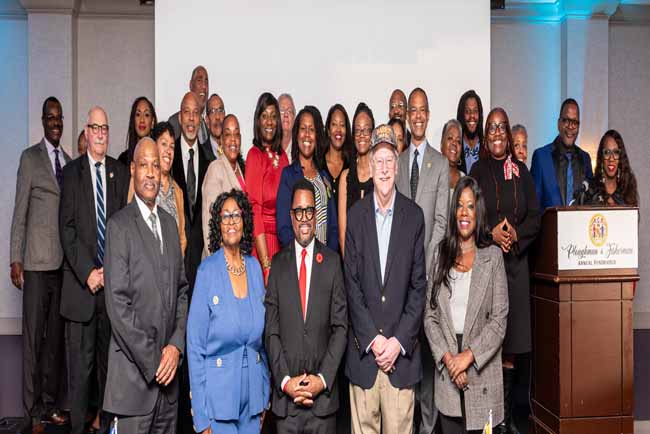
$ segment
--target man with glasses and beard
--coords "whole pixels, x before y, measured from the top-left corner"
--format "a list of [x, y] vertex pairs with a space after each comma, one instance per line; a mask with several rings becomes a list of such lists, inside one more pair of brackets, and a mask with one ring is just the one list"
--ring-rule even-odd
[[459, 169], [464, 173], [470, 173], [472, 165], [479, 159], [479, 152], [481, 147], [484, 142], [483, 133], [483, 109], [481, 100], [477, 93], [473, 90], [469, 90], [461, 96], [457, 110], [457, 120], [461, 123], [463, 136], [463, 141], [460, 165]]
[[593, 176], [591, 161], [589, 154], [578, 147], [575, 143], [579, 133], [580, 121], [579, 106], [575, 99], [569, 98], [562, 103], [557, 125], [559, 134], [552, 143], [535, 150], [532, 158], [531, 171], [535, 184], [536, 192], [542, 210], [549, 207], [570, 205], [574, 197], [574, 192], [579, 191], [585, 180], [591, 180]]
[[272, 391], [272, 410], [276, 416], [278, 433], [336, 434], [336, 412], [339, 405], [337, 371], [347, 345], [347, 305], [339, 255], [315, 239], [315, 189], [311, 182], [303, 178], [294, 183], [292, 194], [291, 219], [295, 239], [273, 258], [266, 296], [266, 318], [265, 343], [273, 376], [276, 382]]

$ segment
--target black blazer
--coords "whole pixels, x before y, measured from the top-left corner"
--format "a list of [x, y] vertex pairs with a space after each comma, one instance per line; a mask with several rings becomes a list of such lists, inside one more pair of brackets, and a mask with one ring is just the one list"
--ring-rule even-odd
[[[61, 315], [72, 321], [85, 322], [91, 320], [95, 309], [94, 296], [85, 284], [93, 268], [100, 268], [97, 262], [97, 221], [95, 205], [95, 196], [92, 179], [90, 163], [87, 155], [83, 155], [63, 166], [63, 184], [59, 212], [59, 225], [61, 242], [65, 257], [63, 268], [63, 278], [60, 308]], [[106, 201], [105, 208], [107, 223], [111, 216], [126, 205], [129, 177], [123, 164], [106, 155], [106, 174], [103, 186], [106, 192]]]
[[422, 377], [421, 359], [418, 335], [422, 324], [426, 293], [426, 279], [424, 246], [425, 228], [423, 213], [418, 205], [395, 190], [395, 200], [384, 282], [382, 282], [376, 226], [374, 194], [367, 196], [353, 205], [349, 212], [346, 234], [344, 264], [349, 316], [351, 328], [348, 338], [346, 372], [350, 382], [365, 389], [371, 388], [375, 381], [378, 369], [372, 350], [366, 351], [373, 339], [380, 334], [386, 337], [396, 337], [407, 354], [398, 356], [394, 372], [388, 376], [393, 387], [405, 388], [414, 386]]
[[201, 260], [203, 245], [202, 214], [202, 188], [203, 182], [208, 166], [210, 162], [206, 156], [201, 145], [197, 142], [194, 146], [198, 153], [198, 168], [196, 190], [196, 201], [192, 211], [187, 191], [186, 174], [184, 168], [180, 137], [175, 141], [174, 158], [172, 172], [173, 178], [181, 189], [183, 193], [185, 222], [185, 232], [187, 240], [187, 245], [185, 255], [185, 270], [190, 286], [190, 298], [197, 270]]
[[144, 415], [152, 412], [159, 395], [163, 394], [169, 403], [174, 403], [178, 398], [179, 369], [170, 385], [161, 388], [155, 381], [155, 374], [161, 360], [163, 347], [173, 345], [181, 351], [181, 360], [185, 351], [185, 337], [188, 305], [187, 296], [188, 287], [184, 271], [177, 225], [173, 217], [158, 206], [158, 213], [163, 246], [162, 254], [151, 230], [140, 212], [137, 201], [133, 201], [120, 211], [108, 222], [105, 259], [106, 309], [111, 323], [112, 333], [109, 348], [108, 368], [103, 409], [111, 413], [125, 415]]
[[299, 290], [294, 241], [273, 257], [266, 295], [265, 344], [274, 381], [272, 400], [272, 411], [279, 416], [296, 415], [301, 408], [295, 405], [289, 397], [281, 391], [281, 382], [286, 375], [291, 377], [305, 373], [317, 375], [322, 374], [328, 388], [317, 397], [312, 408], [313, 414], [320, 417], [332, 414], [338, 409], [337, 371], [345, 350], [347, 338], [347, 306], [339, 255], [315, 240], [306, 322], [303, 318]]

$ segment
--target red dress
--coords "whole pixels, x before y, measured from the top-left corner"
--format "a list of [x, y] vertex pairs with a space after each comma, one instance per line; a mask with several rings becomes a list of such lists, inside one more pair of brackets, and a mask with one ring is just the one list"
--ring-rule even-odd
[[[277, 236], [276, 221], [276, 197], [281, 177], [282, 170], [289, 164], [286, 154], [283, 149], [278, 159], [273, 158], [275, 154], [269, 156], [269, 152], [261, 150], [254, 146], [248, 152], [246, 162], [245, 181], [247, 194], [252, 206], [254, 216], [254, 228], [253, 235], [255, 240], [259, 234], [265, 234], [267, 249], [269, 260], [281, 249]], [[259, 258], [255, 247], [252, 254]], [[273, 166], [276, 160], [277, 167]]]

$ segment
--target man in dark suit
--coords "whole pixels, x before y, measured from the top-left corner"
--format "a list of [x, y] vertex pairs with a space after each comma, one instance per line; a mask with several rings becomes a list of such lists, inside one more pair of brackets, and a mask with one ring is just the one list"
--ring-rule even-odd
[[273, 259], [266, 296], [265, 343], [273, 376], [276, 383], [272, 390], [272, 409], [277, 418], [278, 433], [313, 433], [336, 434], [336, 412], [338, 408], [337, 370], [344, 353], [347, 340], [347, 306], [339, 255], [315, 239], [315, 193], [313, 185], [307, 179], [300, 179], [293, 185], [291, 215], [295, 239], [277, 255]]
[[12, 221], [10, 246], [11, 280], [16, 287], [23, 290], [22, 334], [23, 356], [23, 371], [22, 388], [24, 416], [23, 432], [43, 432], [42, 415], [47, 413], [51, 421], [62, 425], [68, 421], [56, 407], [65, 377], [63, 359], [63, 323], [59, 314], [61, 283], [61, 267], [63, 256], [59, 237], [58, 214], [64, 167], [71, 157], [59, 146], [63, 128], [63, 117], [61, 104], [56, 97], [49, 97], [43, 102], [42, 119], [44, 138], [38, 143], [28, 148], [22, 153], [17, 174], [15, 204]]
[[[197, 131], [198, 138], [200, 143], [206, 142], [209, 136], [208, 128], [202, 117], [204, 113], [209, 92], [209, 83], [207, 70], [203, 65], [198, 65], [193, 69], [189, 83], [189, 91], [194, 93], [198, 98], [201, 117]], [[173, 126], [175, 133], [175, 138], [178, 139], [181, 135], [181, 120], [180, 118], [181, 112], [177, 112], [168, 117], [168, 122]]]
[[108, 373], [103, 405], [104, 410], [115, 415], [114, 423], [118, 424], [118, 432], [134, 434], [145, 433], [173, 433], [176, 429], [178, 386], [176, 373], [185, 345], [185, 334], [187, 315], [187, 282], [184, 272], [178, 229], [174, 218], [156, 205], [161, 173], [158, 147], [151, 138], [142, 138], [136, 148], [130, 170], [135, 192], [134, 200], [108, 221], [105, 262], [106, 306], [112, 329], [109, 352]]
[[[61, 242], [65, 254], [60, 313], [66, 319], [65, 332], [68, 367], [71, 434], [81, 434], [84, 430], [92, 371], [96, 368], [100, 409], [106, 379], [110, 325], [105, 309], [104, 282], [104, 263], [106, 223], [111, 216], [125, 205], [128, 186], [128, 176], [123, 165], [107, 155], [109, 139], [109, 126], [105, 111], [99, 107], [93, 107], [88, 113], [85, 134], [88, 144], [87, 152], [64, 167], [59, 219]], [[102, 429], [108, 425], [103, 423]]]
[[393, 129], [386, 125], [375, 128], [371, 140], [371, 165], [374, 193], [357, 202], [349, 211], [344, 256], [345, 278], [351, 329], [348, 338], [346, 372], [351, 384], [350, 391], [353, 433], [380, 432], [386, 434], [411, 433], [413, 428], [414, 388], [422, 376], [419, 331], [422, 323], [426, 286], [424, 254], [425, 225], [421, 208], [395, 189], [395, 178], [398, 172], [398, 156]]

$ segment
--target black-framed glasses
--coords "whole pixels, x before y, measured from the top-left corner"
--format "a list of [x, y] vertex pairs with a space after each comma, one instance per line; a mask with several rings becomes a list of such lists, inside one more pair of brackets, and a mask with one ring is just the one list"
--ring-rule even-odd
[[218, 108], [211, 108], [207, 111], [208, 115], [217, 114], [224, 114], [225, 112], [224, 108], [216, 107]]
[[565, 117], [561, 117], [560, 120], [563, 124], [565, 127], [574, 128], [578, 128], [580, 124], [580, 120], [578, 119], [572, 119]]
[[507, 123], [503, 122], [501, 123], [497, 123], [493, 122], [493, 123], [488, 124], [488, 133], [490, 134], [494, 134], [498, 131], [502, 133], [506, 132], [507, 128]]
[[107, 134], [109, 130], [109, 125], [105, 124], [102, 125], [98, 124], [87, 124], [87, 126], [94, 134], [98, 134], [101, 129], [102, 134]]
[[372, 129], [367, 127], [365, 128], [355, 128], [354, 130], [354, 134], [357, 136], [370, 136], [372, 132]]
[[307, 221], [311, 220], [314, 216], [315, 212], [315, 207], [311, 206], [309, 207], [302, 208], [298, 207], [294, 208], [291, 210], [298, 221]]
[[221, 222], [225, 224], [239, 224], [242, 220], [242, 213], [238, 211], [236, 211], [231, 213], [227, 212], [223, 212], [221, 215]]
[[615, 160], [619, 160], [622, 153], [620, 149], [603, 149], [602, 152], [603, 159], [607, 160], [608, 159], [612, 158]]

